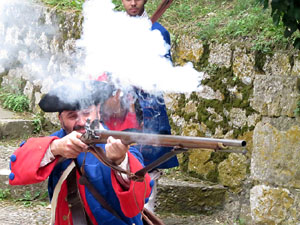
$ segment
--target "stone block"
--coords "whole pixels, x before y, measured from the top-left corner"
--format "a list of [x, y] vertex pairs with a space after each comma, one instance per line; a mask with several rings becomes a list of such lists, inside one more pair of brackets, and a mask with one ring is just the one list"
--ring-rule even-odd
[[230, 111], [230, 118], [229, 125], [235, 128], [239, 128], [245, 126], [247, 124], [247, 120], [248, 120], [246, 115], [246, 111], [239, 108], [232, 108]]
[[30, 109], [32, 110], [35, 104], [34, 99], [34, 88], [33, 84], [29, 81], [27, 81], [25, 86], [24, 89], [23, 93], [29, 100]]
[[8, 91], [15, 93], [20, 93], [20, 91], [22, 92], [24, 85], [24, 83], [22, 79], [22, 76], [24, 72], [23, 69], [19, 68], [15, 68], [17, 69], [11, 69], [6, 76], [3, 77], [1, 85], [1, 88], [3, 88]]
[[200, 60], [204, 51], [203, 45], [201, 41], [194, 38], [191, 38], [186, 36], [182, 36], [177, 46], [176, 47], [176, 52], [172, 53], [174, 59], [174, 63], [178, 65], [183, 65], [187, 62], [191, 62], [196, 63]]
[[211, 157], [211, 154], [212, 150], [192, 150], [188, 152], [190, 153], [189, 154], [188, 171], [190, 172], [194, 172], [204, 178], [208, 180], [209, 180], [210, 177], [209, 177], [212, 173], [216, 173], [216, 165], [213, 161], [209, 161]]
[[264, 185], [258, 185], [253, 187], [250, 191], [250, 199], [251, 215], [252, 219], [255, 224], [260, 224], [273, 225], [278, 224], [291, 225], [295, 225], [299, 224], [299, 210], [297, 210], [297, 203], [299, 206], [299, 196], [292, 194], [288, 189], [282, 188], [277, 188]]
[[232, 52], [230, 44], [226, 43], [227, 44], [211, 44], [210, 47], [210, 53], [209, 58], [208, 60], [210, 64], [212, 64], [216, 65], [220, 67], [230, 68], [231, 64], [231, 58]]
[[23, 137], [29, 135], [33, 133], [34, 127], [32, 120], [12, 119], [1, 119], [0, 122], [0, 139], [7, 138], [18, 138]]
[[262, 182], [267, 182], [267, 183], [285, 187], [300, 188], [300, 150], [299, 152], [300, 144], [300, 126], [293, 126], [289, 129], [285, 131], [280, 131], [270, 124], [268, 123], [259, 122], [255, 128], [253, 136], [253, 149], [251, 163], [251, 175], [252, 179]]
[[291, 70], [291, 66], [289, 58], [289, 55], [283, 53], [277, 52], [272, 56], [272, 57], [268, 55], [266, 57], [266, 61], [263, 67], [263, 71], [264, 70], [266, 75], [279, 76], [283, 76], [285, 77], [289, 75]]
[[157, 206], [156, 210], [159, 212], [179, 214], [189, 214], [206, 213], [210, 212], [215, 209], [220, 209], [223, 207], [225, 199], [225, 193], [226, 189], [220, 185], [214, 185], [210, 183], [186, 181], [177, 180], [168, 178], [160, 178], [158, 188], [157, 202]]
[[[254, 78], [255, 72], [254, 68], [255, 62], [255, 57], [253, 52], [248, 53], [246, 52], [246, 48], [237, 48], [234, 50], [233, 59], [233, 63], [232, 67], [234, 75], [237, 76], [244, 81], [246, 82], [243, 82], [247, 84], [251, 83], [252, 79]], [[247, 78], [249, 79], [244, 79]]]
[[296, 77], [268, 76], [256, 76], [254, 81], [253, 98], [251, 102], [251, 106], [262, 115], [273, 117], [276, 116], [285, 116], [294, 117], [294, 111], [296, 107], [299, 97], [298, 86], [297, 88], [298, 78]]
[[241, 186], [244, 179], [246, 179], [247, 173], [247, 165], [248, 167], [247, 158], [243, 154], [231, 153], [227, 159], [223, 161], [218, 165], [219, 179], [220, 183], [225, 186], [238, 190]]

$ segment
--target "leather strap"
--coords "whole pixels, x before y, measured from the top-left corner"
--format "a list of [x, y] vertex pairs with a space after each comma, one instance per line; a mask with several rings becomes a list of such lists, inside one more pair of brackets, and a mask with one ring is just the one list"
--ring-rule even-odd
[[91, 222], [87, 216], [81, 200], [80, 195], [78, 190], [76, 174], [76, 167], [74, 167], [67, 178], [67, 186], [68, 192], [67, 199], [72, 215], [73, 225], [87, 225], [92, 224]]
[[[79, 182], [81, 185], [85, 185], [91, 193], [95, 198], [102, 206], [104, 208], [116, 217], [122, 221], [121, 217], [119, 215], [109, 204], [105, 199], [95, 188], [89, 181], [85, 174], [84, 166], [85, 162], [85, 157], [84, 159], [81, 167], [79, 170], [79, 165], [75, 162], [77, 169], [78, 169], [81, 176], [80, 177]], [[147, 172], [147, 170], [140, 170], [137, 172], [141, 171], [141, 173], [142, 177], [139, 177], [135, 175], [137, 174], [130, 173], [127, 171], [116, 165], [107, 158], [104, 151], [101, 147], [97, 147], [94, 145], [89, 145], [89, 151], [99, 160], [105, 165], [109, 166], [112, 169], [121, 173], [124, 173], [128, 175], [131, 179], [139, 181], [139, 179], [143, 180], [144, 176]], [[143, 223], [146, 225], [164, 225], [163, 221], [162, 221], [153, 213], [152, 213], [145, 208], [144, 208], [142, 212], [141, 211]], [[173, 151], [172, 155], [176, 154]]]
[[79, 180], [79, 183], [83, 185], [85, 185], [95, 198], [102, 206], [104, 208], [116, 217], [121, 220], [122, 220], [118, 213], [112, 208], [104, 198], [94, 187], [88, 180], [86, 176], [84, 175], [82, 175]]
[[[95, 188], [90, 182], [86, 176], [85, 173], [84, 167], [86, 155], [85, 156], [81, 167], [79, 167], [79, 165], [77, 161], [75, 161], [75, 167], [79, 173], [80, 175], [79, 182], [81, 185], [85, 185], [87, 188], [95, 198], [102, 206], [104, 208], [116, 217], [121, 220], [122, 220], [118, 213], [114, 210], [104, 198]], [[102, 147], [101, 150], [103, 151]]]
[[100, 161], [105, 165], [109, 167], [113, 170], [127, 175], [129, 179], [140, 182], [144, 181], [144, 178], [147, 172], [150, 171], [155, 168], [162, 163], [166, 161], [175, 155], [184, 152], [188, 151], [188, 149], [181, 148], [177, 147], [174, 147], [172, 151], [168, 152], [159, 158], [154, 161], [150, 164], [134, 173], [129, 172], [114, 164], [110, 159], [106, 157], [104, 150], [100, 147], [90, 144], [88, 150], [90, 152]]
[[111, 168], [112, 170], [117, 171], [120, 173], [126, 174], [127, 175], [129, 179], [131, 179], [135, 181], [144, 181], [144, 173], [142, 176], [138, 176], [135, 174], [123, 169], [119, 166], [115, 164], [108, 158], [107, 158], [105, 153], [103, 149], [100, 147], [93, 145], [89, 145], [88, 151], [92, 153], [95, 157], [105, 165]]

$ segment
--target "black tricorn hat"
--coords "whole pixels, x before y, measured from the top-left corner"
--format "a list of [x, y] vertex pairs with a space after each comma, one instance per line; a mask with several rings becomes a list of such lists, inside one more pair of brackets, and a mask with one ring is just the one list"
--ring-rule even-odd
[[65, 110], [78, 110], [85, 109], [92, 105], [97, 105], [102, 103], [110, 97], [115, 87], [104, 82], [93, 80], [84, 80], [86, 81], [75, 79], [67, 79], [59, 84], [47, 94], [43, 97], [39, 103], [40, 108], [45, 112], [61, 112]]

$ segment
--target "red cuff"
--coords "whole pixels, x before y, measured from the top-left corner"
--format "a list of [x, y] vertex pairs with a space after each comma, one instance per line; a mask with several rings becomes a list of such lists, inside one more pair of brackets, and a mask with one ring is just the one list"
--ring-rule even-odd
[[114, 174], [116, 178], [116, 179], [124, 191], [125, 191], [129, 190], [130, 184], [130, 180], [125, 180], [122, 176], [118, 171], [113, 170]]
[[[149, 197], [151, 192], [150, 181], [150, 177], [147, 173], [143, 182], [130, 181], [130, 185], [128, 190], [124, 190], [118, 181], [116, 177], [114, 172], [112, 170], [111, 174], [112, 184], [116, 194], [120, 202], [121, 208], [125, 216], [130, 217], [130, 218], [135, 216], [143, 210], [145, 199]], [[128, 158], [130, 166], [130, 171], [133, 173], [143, 168], [140, 162], [129, 152], [128, 154]]]
[[11, 158], [11, 173], [9, 176], [9, 183], [12, 185], [20, 185], [36, 183], [46, 180], [55, 166], [57, 159], [50, 163], [44, 167], [40, 168], [40, 164], [50, 144], [54, 140], [59, 138], [52, 135], [52, 137], [46, 137], [32, 138], [28, 139], [26, 143], [21, 147], [16, 150]]

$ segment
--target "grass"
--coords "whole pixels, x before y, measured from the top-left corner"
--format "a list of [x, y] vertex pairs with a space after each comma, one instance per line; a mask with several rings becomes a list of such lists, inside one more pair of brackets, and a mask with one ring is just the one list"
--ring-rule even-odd
[[80, 11], [82, 10], [82, 6], [84, 2], [84, 0], [42, 0], [45, 4], [50, 6], [54, 6], [58, 9], [63, 10], [69, 10]]
[[0, 201], [6, 199], [10, 197], [10, 190], [8, 189], [1, 189], [0, 187]]
[[34, 193], [29, 192], [31, 191], [26, 191], [23, 195], [23, 197], [15, 200], [15, 202], [19, 202], [25, 206], [28, 207], [36, 205], [40, 205], [45, 206], [49, 204], [48, 197], [48, 192], [46, 191], [37, 191]]
[[[173, 43], [175, 43], [178, 36], [185, 35], [191, 35], [205, 42], [230, 42], [234, 40], [246, 41], [250, 44], [252, 49], [268, 53], [274, 48], [281, 49], [291, 47], [295, 37], [288, 39], [283, 36], [284, 30], [282, 23], [276, 27], [273, 23], [269, 10], [263, 10], [263, 6], [258, 3], [258, 0], [194, 0], [175, 0], [159, 20], [170, 32]], [[48, 4], [62, 10], [68, 10], [70, 9], [78, 11], [82, 10], [82, 5], [85, 0], [41, 0]], [[146, 9], [149, 15], [153, 14], [157, 7], [161, 2], [161, 0], [152, 0], [147, 2]], [[116, 10], [123, 10], [121, 0], [113, 0], [116, 6]]]
[[29, 100], [26, 95], [11, 93], [6, 91], [2, 89], [0, 89], [0, 102], [4, 109], [5, 108], [15, 112], [24, 112], [29, 111]]

